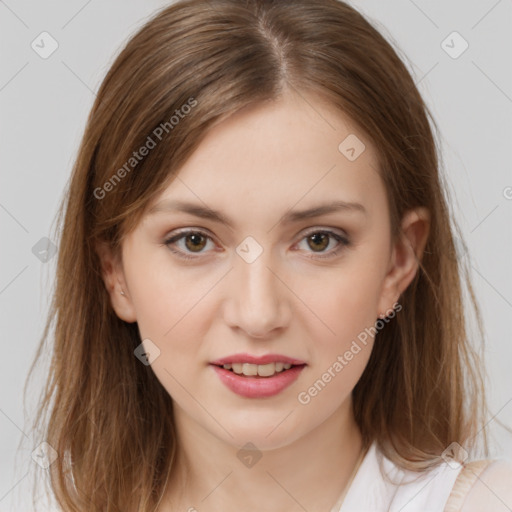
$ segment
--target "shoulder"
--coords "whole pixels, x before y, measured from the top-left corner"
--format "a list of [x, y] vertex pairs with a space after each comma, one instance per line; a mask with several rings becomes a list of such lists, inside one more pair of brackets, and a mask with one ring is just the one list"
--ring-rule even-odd
[[512, 509], [512, 464], [508, 461], [499, 459], [492, 462], [483, 470], [471, 487], [464, 501], [461, 512], [480, 512], [483, 510], [491, 510], [494, 512], [510, 512]]

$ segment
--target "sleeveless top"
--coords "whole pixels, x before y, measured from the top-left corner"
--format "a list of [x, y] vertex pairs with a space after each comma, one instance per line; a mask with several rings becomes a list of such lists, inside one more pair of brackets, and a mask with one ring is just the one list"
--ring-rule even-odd
[[[474, 461], [464, 464], [454, 461], [448, 463], [444, 461], [433, 469], [420, 473], [400, 468], [387, 458], [379, 451], [374, 441], [368, 449], [347, 490], [340, 498], [330, 512], [458, 512], [470, 488], [480, 473], [493, 461], [489, 460]], [[392, 482], [382, 476], [381, 467], [383, 472], [387, 473]]]

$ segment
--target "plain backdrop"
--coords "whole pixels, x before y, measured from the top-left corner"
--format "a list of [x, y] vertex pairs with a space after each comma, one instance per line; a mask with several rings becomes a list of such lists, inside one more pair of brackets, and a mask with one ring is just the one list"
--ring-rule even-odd
[[[40, 261], [41, 240], [50, 235], [57, 209], [72, 168], [88, 114], [103, 76], [126, 41], [153, 13], [169, 3], [157, 0], [55, 0], [46, 2], [8, 0], [0, 1], [0, 32], [2, 64], [0, 68], [1, 154], [0, 222], [1, 232], [0, 301], [3, 356], [0, 377], [0, 511], [31, 511], [28, 499], [33, 447], [25, 431], [22, 388], [45, 322], [56, 259], [48, 252], [49, 262]], [[489, 420], [495, 455], [512, 458], [512, 438], [494, 419], [512, 426], [512, 340], [510, 322], [512, 314], [512, 121], [512, 3], [508, 0], [451, 1], [437, 0], [355, 0], [351, 3], [366, 15], [403, 56], [441, 131], [444, 165], [451, 195], [451, 206], [462, 229], [466, 244], [458, 247], [470, 257], [472, 276], [484, 320], [490, 408], [493, 415]], [[33, 389], [38, 392], [44, 376], [43, 368]], [[54, 43], [59, 47], [45, 59], [39, 53], [51, 50]], [[15, 454], [22, 437], [27, 448]]]

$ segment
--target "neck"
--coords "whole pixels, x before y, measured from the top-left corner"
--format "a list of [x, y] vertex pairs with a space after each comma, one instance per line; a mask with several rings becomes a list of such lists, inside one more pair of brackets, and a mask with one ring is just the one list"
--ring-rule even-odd
[[192, 510], [233, 512], [243, 510], [258, 510], [268, 512], [319, 510], [329, 512], [345, 490], [350, 480], [362, 450], [362, 437], [353, 417], [351, 398], [348, 398], [338, 410], [307, 435], [282, 446], [257, 452], [261, 457], [252, 466], [249, 458], [246, 465], [240, 459], [240, 446], [236, 446], [213, 435], [176, 408], [176, 428], [179, 446], [175, 470], [158, 512], [169, 512], [173, 510]]

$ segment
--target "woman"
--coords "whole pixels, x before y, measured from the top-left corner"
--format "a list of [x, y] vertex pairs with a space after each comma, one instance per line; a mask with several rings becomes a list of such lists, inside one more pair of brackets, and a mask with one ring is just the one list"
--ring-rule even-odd
[[282, 2], [221, 0], [178, 1], [155, 16], [128, 43], [107, 73], [90, 115], [73, 174], [66, 203], [52, 316], [55, 326], [54, 358], [40, 412], [54, 400], [44, 438], [59, 455], [50, 467], [52, 490], [63, 510], [223, 510], [314, 511], [475, 509], [479, 499], [489, 504], [489, 487], [502, 505], [511, 507], [510, 466], [486, 459], [463, 469], [485, 438], [485, 405], [480, 370], [466, 332], [460, 263], [455, 256], [452, 228], [427, 109], [404, 65], [386, 40], [354, 9], [336, 0]]

